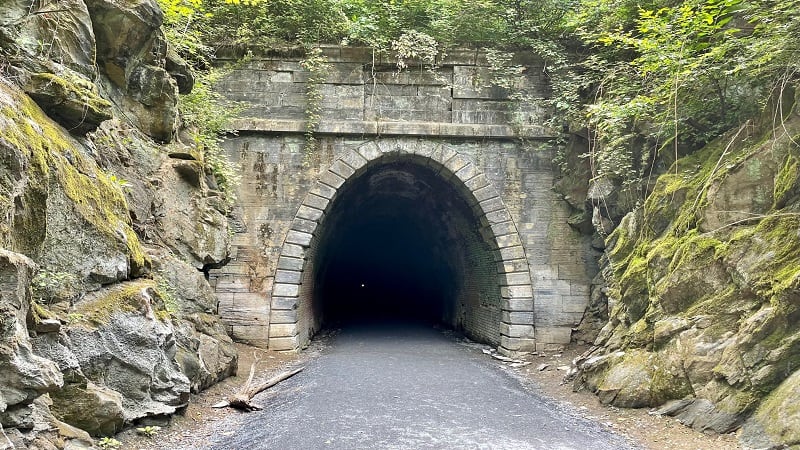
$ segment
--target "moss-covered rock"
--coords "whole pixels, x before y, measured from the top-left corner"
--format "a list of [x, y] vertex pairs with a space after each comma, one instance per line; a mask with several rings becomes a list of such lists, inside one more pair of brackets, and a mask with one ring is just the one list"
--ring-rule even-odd
[[752, 448], [774, 448], [781, 445], [790, 446], [800, 446], [800, 397], [800, 370], [796, 370], [792, 375], [785, 379], [781, 385], [767, 396], [750, 419], [743, 425], [742, 441]]
[[[740, 426], [754, 410], [763, 411], [761, 421], [777, 408], [761, 401], [780, 385], [784, 395], [789, 392], [783, 383], [800, 364], [800, 213], [798, 169], [800, 118], [796, 108], [781, 125], [766, 121], [762, 127], [743, 126], [697, 152], [678, 160], [666, 174], [660, 176], [642, 208], [626, 216], [607, 242], [609, 294], [615, 301], [608, 322], [595, 343], [599, 345], [583, 358], [587, 361], [605, 361], [601, 370], [585, 363], [575, 387], [595, 390], [603, 401], [620, 406], [657, 406], [668, 402], [664, 410], [697, 429], [727, 432]], [[792, 443], [786, 431], [773, 431], [774, 443]]]
[[15, 181], [9, 177], [4, 177], [18, 195], [5, 203], [5, 216], [13, 218], [9, 227], [1, 230], [5, 235], [1, 237], [10, 247], [26, 252], [51, 271], [78, 273], [90, 283], [107, 283], [145, 272], [150, 264], [132, 227], [122, 188], [113, 176], [103, 172], [92, 158], [85, 154], [83, 147], [57, 125], [31, 100], [9, 84], [0, 82], [0, 123], [4, 131], [0, 145], [10, 149], [22, 176]]
[[66, 128], [78, 134], [84, 134], [97, 128], [100, 123], [112, 117], [111, 103], [99, 95], [94, 84], [74, 74], [64, 73], [60, 75], [49, 73], [32, 74], [25, 85], [26, 92], [52, 117], [57, 120]]

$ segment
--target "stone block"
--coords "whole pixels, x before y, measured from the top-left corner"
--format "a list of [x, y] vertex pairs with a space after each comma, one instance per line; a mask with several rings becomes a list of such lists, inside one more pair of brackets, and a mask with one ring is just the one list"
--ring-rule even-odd
[[[286, 239], [286, 243], [296, 244], [305, 247], [309, 246], [314, 235], [307, 233], [303, 232], [294, 230], [290, 230], [287, 234]], [[291, 256], [290, 254], [286, 256]]]
[[270, 338], [289, 337], [296, 335], [298, 331], [297, 328], [298, 328], [296, 323], [287, 323], [281, 324], [271, 323], [269, 329], [269, 334]]
[[501, 298], [501, 309], [511, 312], [530, 312], [534, 311], [534, 299], [530, 297], [528, 298]]
[[303, 204], [310, 207], [320, 210], [324, 211], [330, 202], [329, 199], [313, 194], [308, 194], [304, 200]]
[[296, 244], [287, 243], [283, 245], [281, 253], [282, 255], [287, 256], [298, 258], [303, 258], [305, 254], [304, 247]]
[[502, 311], [502, 316], [501, 314], [502, 321], [511, 324], [521, 324], [530, 325], [534, 324], [534, 313], [531, 311]]
[[571, 327], [544, 327], [540, 326], [536, 328], [535, 333], [536, 339], [538, 343], [557, 344], [569, 344], [571, 339], [571, 334], [572, 332]]
[[281, 297], [273, 296], [271, 300], [271, 310], [273, 313], [278, 310], [292, 310], [298, 308], [299, 301], [297, 297]]
[[320, 182], [333, 188], [337, 189], [343, 185], [346, 179], [338, 175], [330, 170], [326, 170], [320, 175], [319, 180]]
[[486, 176], [482, 173], [465, 182], [465, 185], [470, 189], [473, 194], [478, 190], [485, 187], [490, 185], [490, 183]]
[[299, 285], [295, 284], [281, 283], [276, 283], [273, 288], [272, 296], [283, 297], [297, 297], [299, 294]]
[[534, 326], [531, 324], [514, 324], [500, 323], [500, 330], [501, 334], [509, 337], [526, 338], [534, 338]]
[[442, 144], [438, 142], [425, 142], [415, 145], [412, 149], [412, 153], [426, 158], [431, 158], [434, 153], [439, 150]]
[[314, 233], [314, 232], [318, 226], [318, 222], [301, 218], [297, 218], [292, 221], [291, 230], [301, 231], [307, 233]]
[[303, 271], [305, 261], [302, 259], [290, 257], [282, 256], [278, 260], [277, 268], [280, 269], [299, 271]]
[[505, 286], [501, 287], [501, 295], [503, 298], [516, 299], [522, 299], [533, 298], [533, 291], [531, 285], [524, 285], [520, 286]]
[[[337, 190], [327, 185], [320, 183], [316, 183], [309, 192], [312, 194], [325, 198], [329, 200], [333, 199], [337, 191]], [[323, 209], [322, 207], [317, 209]]]
[[366, 84], [364, 94], [369, 97], [379, 98], [385, 101], [390, 101], [394, 97], [416, 97], [418, 94], [418, 87], [414, 85], [390, 84]]
[[356, 150], [366, 161], [371, 161], [379, 158], [382, 154], [379, 148], [374, 142], [371, 141], [363, 145]]
[[482, 202], [494, 198], [498, 198], [498, 194], [496, 189], [490, 185], [486, 185], [474, 191], [473, 193], [475, 197], [478, 202]]
[[349, 166], [340, 160], [337, 160], [330, 166], [329, 170], [339, 176], [346, 180], [355, 172], [354, 169]]
[[275, 283], [281, 283], [300, 284], [302, 277], [302, 272], [297, 271], [285, 270], [277, 270], [275, 274]]
[[457, 155], [448, 160], [443, 166], [452, 173], [455, 173], [466, 166], [471, 163], [469, 158], [461, 154], [457, 154]]
[[500, 198], [501, 197], [493, 197], [488, 199], [484, 200], [479, 203], [481, 209], [484, 214], [488, 214], [497, 211], [505, 209], [505, 206]]
[[297, 310], [275, 310], [271, 312], [270, 321], [272, 327], [275, 324], [296, 324], [298, 319], [298, 315]]
[[510, 260], [521, 259], [525, 257], [524, 248], [520, 245], [515, 246], [511, 247], [500, 248], [500, 254], [503, 260]]
[[509, 260], [503, 260], [497, 263], [497, 269], [498, 273], [510, 273], [527, 271], [529, 267], [527, 260], [523, 259]]
[[508, 234], [497, 237], [496, 240], [498, 248], [504, 248], [518, 246], [522, 247], [522, 244], [517, 234], [516, 233], [512, 234]]
[[301, 205], [298, 209], [297, 216], [298, 218], [305, 219], [311, 221], [317, 222], [321, 219], [323, 215], [323, 211], [316, 208], [313, 208], [306, 205]]
[[588, 295], [584, 296], [578, 296], [569, 295], [565, 296], [562, 296], [562, 311], [568, 313], [582, 313], [584, 312], [589, 301]]
[[500, 223], [509, 221], [511, 218], [507, 210], [505, 209], [501, 209], [486, 214], [486, 218], [490, 224]]
[[517, 272], [513, 273], [509, 273], [505, 274], [505, 283], [509, 286], [514, 286], [518, 285], [529, 286], [531, 285], [531, 281], [530, 276], [528, 272]]
[[342, 156], [342, 161], [356, 171], [362, 168], [367, 164], [367, 160], [356, 151], [347, 151], [343, 157]]
[[393, 70], [386, 72], [379, 71], [374, 73], [374, 82], [386, 85], [394, 84], [403, 85], [413, 85], [448, 86], [452, 81], [452, 74], [447, 71], [442, 71], [436, 74], [425, 71], [409, 71], [397, 72]]
[[280, 337], [272, 337], [270, 334], [269, 343], [269, 349], [275, 351], [295, 351], [299, 350], [300, 344], [299, 336], [295, 335], [294, 336]]
[[498, 239], [504, 236], [513, 234], [518, 236], [517, 229], [513, 221], [508, 221], [500, 223], [491, 225], [491, 230]]
[[481, 171], [471, 162], [465, 166], [457, 171], [456, 170], [455, 176], [464, 183], [468, 181], [478, 175]]

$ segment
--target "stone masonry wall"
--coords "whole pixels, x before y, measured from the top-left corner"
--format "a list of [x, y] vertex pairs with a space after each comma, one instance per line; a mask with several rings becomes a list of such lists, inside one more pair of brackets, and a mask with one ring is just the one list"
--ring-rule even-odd
[[[554, 177], [553, 151], [548, 130], [541, 125], [547, 112], [534, 101], [513, 108], [504, 90], [486, 84], [492, 77], [484, 56], [478, 51], [452, 51], [435, 72], [417, 68], [398, 73], [392, 59], [376, 60], [368, 49], [324, 47], [328, 61], [326, 82], [320, 86], [323, 96], [316, 151], [304, 153], [305, 83], [308, 75], [299, 64], [303, 56], [284, 55], [257, 57], [234, 70], [216, 88], [229, 99], [246, 103], [247, 109], [236, 125], [240, 133], [225, 140], [223, 146], [243, 170], [239, 204], [233, 215], [234, 241], [231, 264], [211, 273], [219, 299], [219, 311], [236, 339], [264, 346], [295, 348], [303, 343], [296, 338], [298, 318], [290, 297], [272, 294], [277, 276], [300, 284], [304, 259], [287, 258], [283, 247], [291, 229], [297, 229], [298, 213], [311, 211], [319, 222], [324, 221], [324, 205], [318, 210], [307, 204], [308, 193], [315, 186], [329, 187], [324, 178], [345, 158], [369, 144], [400, 154], [425, 154], [431, 147], [443, 147], [469, 163], [470, 169], [498, 195], [503, 208], [511, 218], [512, 239], [521, 245], [498, 249], [497, 269], [508, 281], [501, 289], [504, 307], [499, 328], [504, 339], [500, 346], [511, 352], [547, 348], [568, 343], [572, 327], [580, 321], [588, 299], [590, 281], [597, 269], [587, 241], [566, 224], [570, 207], [551, 191]], [[523, 89], [533, 98], [545, 98], [549, 93], [536, 58], [518, 58], [526, 67]], [[502, 227], [478, 211], [487, 240], [502, 248], [505, 237], [491, 231]], [[473, 191], [468, 201], [479, 202], [486, 189]], [[291, 285], [278, 280], [279, 289], [292, 291]]]

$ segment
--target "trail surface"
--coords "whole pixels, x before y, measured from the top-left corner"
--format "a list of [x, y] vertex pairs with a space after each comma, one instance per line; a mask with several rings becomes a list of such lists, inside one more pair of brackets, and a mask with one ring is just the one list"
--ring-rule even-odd
[[430, 327], [383, 324], [347, 327], [331, 339], [330, 346], [301, 373], [279, 385], [276, 393], [255, 397], [267, 407], [262, 412], [234, 415], [218, 425], [218, 432], [205, 448], [216, 449], [371, 449], [454, 449], [475, 448], [498, 449], [615, 449], [633, 448], [628, 441], [597, 424], [579, 417], [527, 388], [500, 368], [496, 362], [478, 350], [460, 344], [452, 337]]

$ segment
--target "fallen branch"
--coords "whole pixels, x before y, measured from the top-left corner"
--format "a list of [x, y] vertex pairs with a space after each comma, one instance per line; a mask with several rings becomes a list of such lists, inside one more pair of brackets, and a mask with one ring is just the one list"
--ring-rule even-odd
[[219, 402], [211, 407], [218, 408], [230, 407], [248, 412], [264, 409], [262, 407], [251, 402], [252, 398], [259, 393], [293, 376], [302, 371], [306, 367], [301, 367], [279, 374], [272, 378], [258, 385], [252, 386], [255, 364], [255, 362], [251, 367], [248, 379], [244, 386], [237, 392], [231, 396], [225, 401]]

